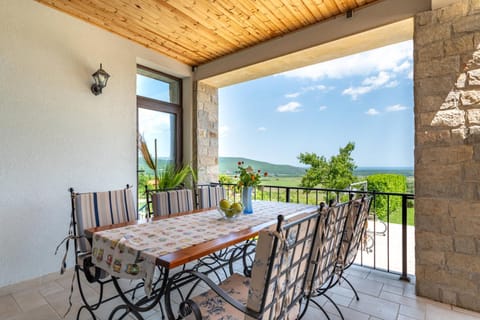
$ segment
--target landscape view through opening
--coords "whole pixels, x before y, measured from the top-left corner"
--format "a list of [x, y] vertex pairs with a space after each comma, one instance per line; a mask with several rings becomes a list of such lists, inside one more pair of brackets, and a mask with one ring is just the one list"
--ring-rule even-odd
[[[335, 154], [350, 141], [356, 143], [352, 156], [357, 166], [356, 173], [375, 172], [397, 172], [413, 177], [414, 122], [413, 115], [413, 41], [404, 42], [349, 56], [219, 89], [219, 136], [220, 174], [233, 174], [236, 167], [236, 159], [245, 158], [275, 164], [282, 164], [301, 167], [297, 157], [303, 152], [313, 152], [328, 159]], [[284, 171], [285, 176], [297, 175], [305, 170], [295, 171]], [[263, 167], [269, 164], [254, 163]]]

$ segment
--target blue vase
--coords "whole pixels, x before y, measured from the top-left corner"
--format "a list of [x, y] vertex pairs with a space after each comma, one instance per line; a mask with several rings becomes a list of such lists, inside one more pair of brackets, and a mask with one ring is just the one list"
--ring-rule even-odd
[[249, 214], [253, 213], [252, 200], [252, 193], [253, 187], [243, 187], [242, 192], [242, 202], [244, 210], [243, 211], [244, 214]]

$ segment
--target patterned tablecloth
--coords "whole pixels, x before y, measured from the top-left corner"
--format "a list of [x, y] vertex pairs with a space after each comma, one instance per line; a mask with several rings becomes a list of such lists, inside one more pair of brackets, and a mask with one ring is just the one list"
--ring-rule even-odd
[[207, 241], [219, 238], [228, 234], [271, 221], [275, 222], [279, 214], [286, 216], [292, 215], [307, 211], [313, 212], [317, 207], [307, 205], [277, 202], [253, 201], [254, 214], [242, 214], [232, 221], [223, 220], [216, 209], [209, 210], [201, 213], [186, 215], [108, 230], [94, 233], [92, 249], [94, 263], [114, 276], [132, 279], [145, 278], [145, 291], [150, 295], [152, 279], [155, 269], [155, 262], [158, 257]]

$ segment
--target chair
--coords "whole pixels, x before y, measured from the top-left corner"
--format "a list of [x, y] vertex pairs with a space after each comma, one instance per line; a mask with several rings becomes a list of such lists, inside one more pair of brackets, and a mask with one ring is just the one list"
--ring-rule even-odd
[[[179, 309], [179, 318], [198, 319], [227, 319], [231, 320], [250, 319], [295, 319], [299, 313], [301, 300], [304, 296], [307, 270], [311, 265], [310, 260], [317, 230], [321, 225], [319, 212], [294, 221], [284, 223], [283, 216], [279, 216], [276, 230], [262, 230], [259, 235], [251, 278], [234, 273], [218, 285], [204, 274], [191, 270], [181, 272], [172, 277], [167, 286], [165, 299], [168, 319], [174, 319], [171, 296], [178, 292], [183, 298]], [[195, 287], [186, 294], [181, 292], [180, 284], [186, 279], [194, 278]], [[191, 297], [192, 290], [201, 282], [211, 289], [195, 297]]]
[[328, 315], [321, 305], [312, 298], [323, 296], [329, 300], [343, 319], [341, 311], [334, 301], [325, 293], [337, 284], [336, 272], [337, 262], [351, 203], [350, 201], [338, 204], [331, 202], [328, 208], [323, 202], [320, 206], [320, 213], [325, 216], [325, 221], [324, 228], [320, 229], [322, 233], [316, 237], [316, 242], [314, 248], [313, 262], [315, 269], [310, 269], [308, 277], [307, 289], [305, 293], [306, 297], [306, 304], [300, 317], [303, 316], [308, 308], [310, 302], [314, 303], [325, 315], [329, 319]]
[[188, 189], [162, 190], [154, 189], [149, 191], [146, 186], [147, 208], [149, 216], [153, 215], [158, 216], [167, 216], [171, 214], [188, 211], [194, 210], [194, 198], [192, 190]]
[[353, 264], [366, 231], [367, 222], [371, 205], [371, 201], [372, 197], [363, 196], [361, 199], [352, 201], [349, 212], [342, 242], [336, 267], [336, 271], [338, 278], [344, 280], [354, 292], [357, 301], [360, 299], [357, 292], [351, 283], [343, 276], [343, 272]]
[[[63, 259], [61, 272], [62, 274], [66, 266], [66, 259], [68, 251], [69, 240], [74, 240], [75, 262], [75, 269], [74, 278], [76, 275], [79, 288], [80, 294], [84, 304], [78, 311], [77, 318], [80, 316], [80, 312], [84, 309], [88, 310], [94, 320], [96, 317], [93, 312], [104, 302], [111, 300], [112, 298], [104, 299], [103, 294], [104, 285], [111, 281], [111, 277], [107, 279], [108, 273], [94, 266], [91, 260], [91, 247], [89, 242], [85, 235], [84, 230], [88, 228], [124, 222], [137, 219], [137, 213], [135, 207], [132, 188], [128, 186], [123, 189], [101, 192], [75, 193], [73, 187], [69, 189], [71, 196], [71, 220], [69, 230], [69, 234], [59, 246], [64, 242], [66, 245], [65, 255]], [[97, 283], [99, 286], [99, 295], [97, 300], [93, 303], [87, 301], [80, 277], [82, 273], [89, 283]], [[73, 290], [73, 277], [69, 301], [70, 306], [67, 312], [69, 312], [71, 305], [71, 298]]]
[[225, 199], [226, 195], [224, 187], [220, 185], [210, 184], [212, 185], [205, 185], [197, 186], [198, 208], [200, 209], [216, 207], [219, 205], [220, 200]]

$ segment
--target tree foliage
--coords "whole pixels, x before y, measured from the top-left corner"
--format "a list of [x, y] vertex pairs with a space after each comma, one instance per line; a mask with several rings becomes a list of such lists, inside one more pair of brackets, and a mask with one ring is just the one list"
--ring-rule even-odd
[[345, 147], [339, 149], [339, 153], [333, 156], [328, 160], [323, 156], [319, 156], [314, 153], [302, 153], [297, 157], [301, 163], [311, 166], [306, 170], [305, 174], [302, 178], [300, 185], [303, 187], [312, 188], [319, 186], [326, 188], [343, 189], [347, 187], [356, 180], [353, 172], [356, 166], [352, 157], [351, 156], [355, 146], [353, 142], [349, 142]]
[[[395, 174], [375, 174], [367, 177], [368, 191], [396, 193], [406, 193], [406, 176]], [[388, 209], [392, 213], [401, 208], [402, 204], [402, 199], [398, 196], [377, 195], [375, 198], [375, 203], [374, 207], [377, 215], [381, 220], [386, 220], [387, 213]]]

